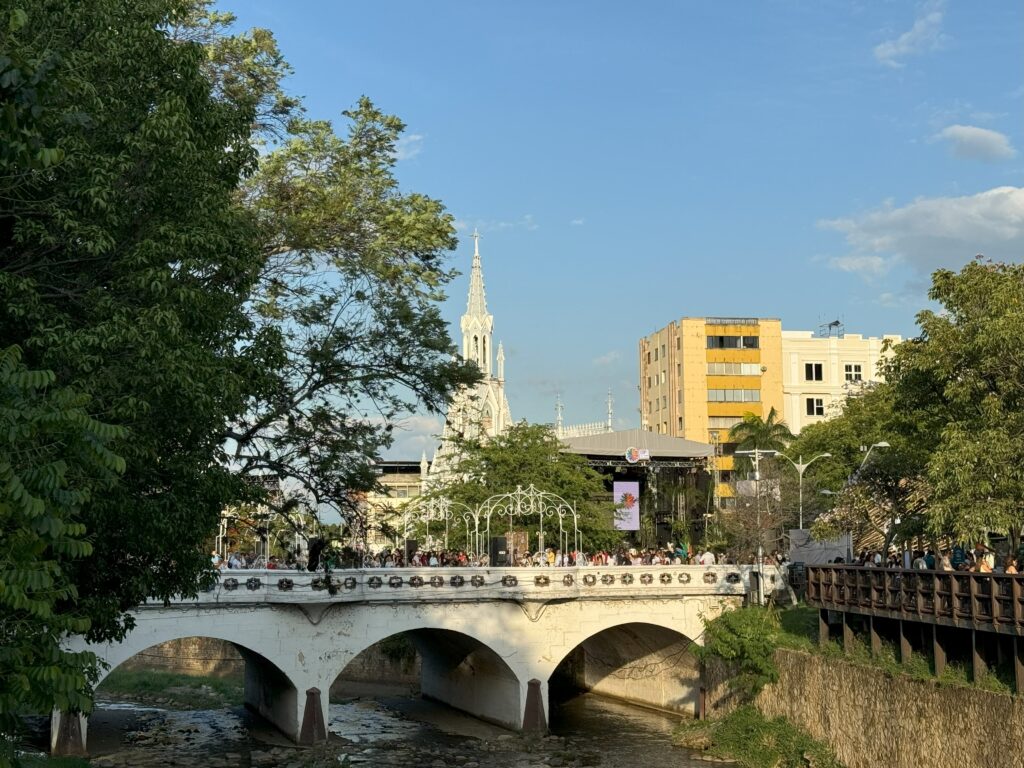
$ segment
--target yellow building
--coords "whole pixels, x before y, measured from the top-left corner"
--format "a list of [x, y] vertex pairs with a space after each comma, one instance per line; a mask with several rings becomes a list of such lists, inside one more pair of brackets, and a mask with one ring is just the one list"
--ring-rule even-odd
[[720, 457], [716, 462], [720, 477], [719, 496], [732, 496], [727, 483], [731, 478], [735, 445], [728, 441], [729, 430], [749, 412], [764, 418], [773, 406], [781, 418], [783, 411], [783, 385], [781, 320], [773, 318], [683, 318], [640, 340], [641, 427], [655, 432], [718, 445]]

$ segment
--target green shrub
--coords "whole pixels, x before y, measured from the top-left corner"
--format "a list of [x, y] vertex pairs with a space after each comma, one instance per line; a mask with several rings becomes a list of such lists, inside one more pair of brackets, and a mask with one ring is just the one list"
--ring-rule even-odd
[[790, 724], [783, 717], [768, 721], [753, 705], [744, 705], [720, 720], [686, 721], [676, 731], [677, 742], [684, 747], [705, 751], [710, 755], [735, 761], [744, 768], [843, 768], [828, 746], [812, 738]]
[[779, 642], [779, 619], [777, 613], [769, 608], [751, 606], [726, 612], [711, 620], [705, 620], [704, 645], [696, 651], [702, 661], [712, 656], [726, 662], [736, 671], [728, 683], [731, 691], [747, 697], [752, 697], [766, 685], [778, 679], [778, 671], [774, 663], [773, 654]]

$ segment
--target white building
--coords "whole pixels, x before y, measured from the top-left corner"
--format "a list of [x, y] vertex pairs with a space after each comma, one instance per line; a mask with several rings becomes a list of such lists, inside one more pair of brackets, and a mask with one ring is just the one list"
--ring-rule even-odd
[[442, 442], [436, 451], [430, 466], [431, 476], [447, 470], [451, 457], [449, 439], [458, 435], [469, 438], [485, 435], [493, 437], [502, 433], [513, 423], [504, 387], [504, 352], [500, 341], [494, 354], [493, 339], [494, 318], [487, 310], [481, 259], [479, 251], [479, 235], [474, 231], [474, 252], [470, 277], [467, 310], [461, 319], [462, 343], [462, 357], [476, 363], [485, 377], [473, 388], [460, 391], [449, 406], [442, 434]]
[[883, 378], [878, 369], [879, 363], [892, 353], [886, 349], [886, 342], [897, 344], [903, 340], [899, 335], [866, 338], [859, 334], [821, 336], [809, 331], [783, 331], [781, 335], [783, 395], [785, 421], [793, 433], [798, 433], [807, 425], [821, 421], [838, 414], [848, 394]]

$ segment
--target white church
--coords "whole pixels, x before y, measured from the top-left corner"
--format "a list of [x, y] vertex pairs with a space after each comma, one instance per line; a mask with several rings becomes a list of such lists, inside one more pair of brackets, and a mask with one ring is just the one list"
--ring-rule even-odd
[[483, 378], [472, 388], [465, 388], [457, 394], [449, 406], [442, 433], [442, 442], [436, 450], [430, 466], [430, 475], [436, 475], [445, 471], [452, 457], [450, 439], [456, 436], [471, 438], [484, 436], [493, 437], [502, 433], [513, 423], [505, 390], [504, 351], [500, 341], [495, 352], [493, 342], [494, 317], [487, 310], [485, 289], [479, 245], [480, 235], [474, 231], [474, 251], [470, 276], [467, 309], [461, 319], [462, 343], [461, 352], [464, 359], [474, 361], [483, 373]]

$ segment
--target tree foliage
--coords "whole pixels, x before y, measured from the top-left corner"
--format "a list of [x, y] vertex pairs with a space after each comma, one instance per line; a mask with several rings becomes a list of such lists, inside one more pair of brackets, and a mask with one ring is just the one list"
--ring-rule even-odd
[[[943, 269], [935, 272], [929, 298], [941, 305], [941, 311], [925, 310], [918, 314], [919, 336], [896, 346], [882, 370], [886, 381], [848, 399], [841, 416], [805, 429], [791, 449], [807, 454], [827, 449], [835, 459], [816, 467], [816, 477], [834, 490], [843, 488], [834, 512], [822, 520], [815, 534], [824, 536], [848, 529], [875, 530], [888, 543], [926, 531], [963, 539], [983, 538], [990, 530], [1018, 534], [1024, 521], [1024, 361], [1018, 340], [1024, 337], [1024, 266], [995, 263], [978, 258], [956, 273]], [[892, 447], [874, 451], [863, 468], [864, 448], [883, 440]]]
[[329, 123], [302, 120], [301, 105], [280, 87], [288, 69], [269, 30], [234, 33], [230, 14], [210, 10], [207, 0], [19, 0], [15, 9], [0, 12], [4, 42], [0, 70], [0, 350], [19, 344], [29, 369], [53, 371], [54, 381], [85, 398], [76, 406], [115, 428], [106, 449], [125, 460], [124, 472], [108, 489], [74, 501], [76, 524], [84, 525], [93, 550], [48, 551], [69, 586], [56, 599], [58, 614], [86, 618], [91, 640], [117, 639], [132, 627], [128, 611], [143, 601], [192, 594], [211, 571], [203, 546], [228, 504], [269, 501], [245, 476], [273, 471], [285, 479], [308, 510], [341, 509], [352, 493], [374, 486], [367, 462], [390, 442], [392, 424], [415, 406], [438, 409], [457, 387], [476, 381], [476, 368], [453, 360], [455, 350], [436, 308], [452, 275], [443, 256], [455, 243], [451, 218], [435, 199], [400, 191], [394, 175], [395, 144], [403, 125], [364, 100], [348, 115], [350, 134], [338, 138]]
[[[735, 443], [737, 450], [752, 450], [756, 449], [782, 451], [792, 441], [794, 436], [788, 426], [773, 406], [765, 418], [750, 412], [744, 414], [742, 421], [732, 427], [729, 433], [729, 441]], [[753, 466], [749, 457], [740, 456], [735, 459], [735, 465], [738, 470], [747, 471]]]
[[944, 269], [935, 272], [929, 297], [942, 306], [942, 311], [925, 310], [918, 314], [920, 337], [901, 346], [890, 370], [900, 399], [912, 398], [919, 408], [928, 407], [934, 431], [922, 437], [930, 452], [926, 474], [932, 492], [928, 515], [931, 530], [971, 538], [993, 531], [1019, 530], [1024, 520], [1024, 354], [1024, 265], [992, 263], [978, 258], [956, 273]]
[[364, 98], [356, 109], [345, 113], [350, 122], [347, 138], [339, 138], [325, 122], [295, 123], [293, 137], [266, 158], [245, 188], [247, 202], [259, 222], [263, 258], [260, 279], [246, 308], [252, 325], [243, 343], [253, 362], [250, 394], [242, 417], [231, 427], [232, 459], [243, 473], [271, 472], [302, 487], [314, 509], [333, 508], [350, 518], [356, 513], [351, 492], [372, 489], [375, 480], [367, 460], [391, 442], [394, 422], [419, 405], [440, 412], [457, 389], [479, 380], [477, 367], [458, 358], [438, 306], [452, 272], [444, 266], [444, 253], [455, 245], [453, 220], [440, 203], [420, 194], [402, 194], [393, 173], [396, 142], [404, 126], [397, 118], [383, 114]]
[[92, 653], [72, 653], [61, 649], [63, 634], [87, 632], [90, 621], [84, 613], [64, 608], [78, 596], [68, 570], [67, 565], [89, 555], [93, 549], [78, 515], [93, 494], [107, 491], [126, 463], [106, 446], [124, 433], [121, 429], [98, 422], [87, 414], [87, 398], [55, 385], [53, 372], [27, 369], [20, 361], [20, 348], [12, 346], [0, 351], [0, 542], [0, 690], [0, 735], [16, 732], [19, 715], [29, 712], [48, 712], [54, 708], [87, 712], [91, 706], [89, 685], [96, 673], [96, 661]]
[[[27, 23], [7, 39], [12, 61], [53, 61], [37, 91], [38, 103], [16, 130], [34, 132], [62, 158], [49, 166], [36, 162], [18, 167], [17, 195], [0, 194], [0, 344], [21, 344], [29, 366], [54, 371], [58, 381], [90, 397], [90, 410], [105, 421], [128, 429], [111, 447], [127, 461], [122, 481], [82, 506], [81, 518], [92, 538], [95, 552], [72, 565], [81, 608], [93, 619], [89, 634], [95, 639], [115, 637], [125, 630], [124, 612], [148, 598], [191, 593], [208, 564], [201, 545], [225, 500], [243, 492], [238, 482], [218, 460], [227, 416], [241, 411], [247, 372], [237, 359], [235, 340], [248, 324], [242, 308], [258, 274], [257, 230], [250, 215], [238, 205], [236, 191], [241, 178], [255, 169], [256, 153], [250, 141], [256, 103], [216, 97], [204, 71], [205, 53], [201, 45], [171, 40], [164, 30], [169, 19], [189, 5], [183, 2], [94, 0], [77, 4], [24, 0]], [[7, 122], [0, 127], [0, 145], [13, 129]]]

